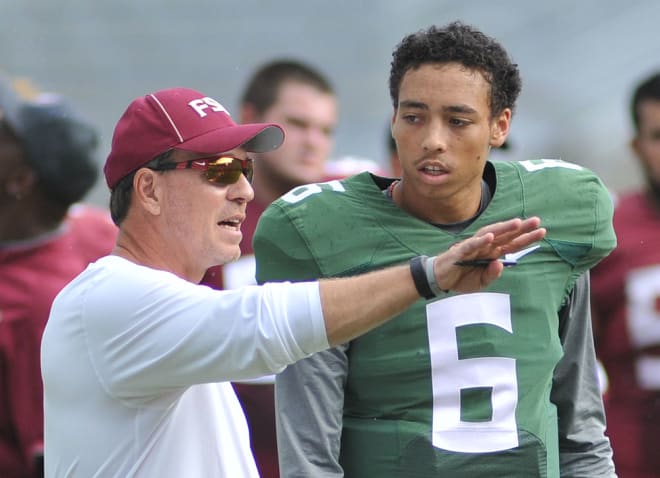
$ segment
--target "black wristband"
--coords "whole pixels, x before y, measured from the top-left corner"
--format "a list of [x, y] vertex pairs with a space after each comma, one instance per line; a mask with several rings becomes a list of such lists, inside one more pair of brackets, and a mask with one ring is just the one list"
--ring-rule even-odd
[[423, 297], [428, 300], [432, 299], [436, 297], [430, 286], [427, 278], [425, 264], [428, 259], [429, 258], [423, 255], [414, 257], [410, 262], [410, 269], [414, 284], [419, 294]]

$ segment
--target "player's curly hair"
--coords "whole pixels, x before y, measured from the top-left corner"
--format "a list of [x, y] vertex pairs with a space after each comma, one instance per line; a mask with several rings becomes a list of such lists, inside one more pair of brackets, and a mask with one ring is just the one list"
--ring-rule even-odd
[[517, 64], [513, 63], [507, 52], [497, 41], [471, 26], [457, 21], [442, 27], [433, 26], [406, 36], [393, 50], [389, 82], [390, 93], [394, 108], [398, 106], [400, 84], [407, 71], [418, 68], [424, 64], [457, 62], [468, 68], [480, 71], [491, 86], [491, 118], [506, 108], [515, 109], [515, 102], [521, 90], [522, 84]]

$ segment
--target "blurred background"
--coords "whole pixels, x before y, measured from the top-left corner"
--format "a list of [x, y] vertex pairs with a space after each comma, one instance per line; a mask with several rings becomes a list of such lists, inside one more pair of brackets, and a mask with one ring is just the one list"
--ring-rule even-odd
[[[462, 19], [501, 41], [521, 68], [523, 88], [511, 131], [509, 150], [493, 157], [505, 159], [562, 158], [594, 169], [614, 192], [638, 185], [641, 177], [627, 145], [631, 132], [627, 100], [636, 81], [660, 67], [660, 3], [655, 0], [554, 0], [550, 2], [531, 2], [527, 0], [479, 0], [469, 1], [429, 0], [282, 0], [243, 0], [236, 2], [217, 0], [0, 0], [0, 70], [14, 77], [27, 77], [43, 90], [59, 92], [71, 98], [103, 132], [103, 142], [98, 152], [99, 168], [107, 155], [114, 125], [132, 98], [163, 87], [184, 86], [197, 89], [221, 101], [230, 111], [236, 110], [244, 81], [259, 64], [275, 57], [292, 57], [305, 60], [323, 71], [334, 83], [340, 102], [340, 119], [334, 156], [366, 158], [385, 164], [385, 133], [391, 110], [387, 84], [392, 50], [404, 35], [431, 25]], [[91, 202], [106, 206], [108, 195], [102, 179], [87, 199]]]

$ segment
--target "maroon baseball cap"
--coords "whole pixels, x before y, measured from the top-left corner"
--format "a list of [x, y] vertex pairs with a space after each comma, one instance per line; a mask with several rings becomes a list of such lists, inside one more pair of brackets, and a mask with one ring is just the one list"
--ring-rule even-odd
[[184, 88], [171, 88], [151, 93], [132, 101], [116, 125], [113, 136], [111, 150], [104, 167], [105, 178], [108, 186], [113, 189], [120, 180], [169, 149], [178, 149], [209, 155], [225, 152], [242, 146], [249, 152], [266, 152], [278, 148], [284, 140], [284, 131], [279, 125], [272, 123], [244, 124], [238, 125], [233, 121], [228, 111], [217, 101], [195, 90]]

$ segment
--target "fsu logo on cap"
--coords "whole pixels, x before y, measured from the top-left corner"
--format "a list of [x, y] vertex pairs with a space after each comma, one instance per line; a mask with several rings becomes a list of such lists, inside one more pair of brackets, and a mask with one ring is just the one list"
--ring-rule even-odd
[[189, 102], [188, 105], [192, 107], [197, 113], [202, 118], [207, 116], [206, 110], [210, 108], [212, 112], [213, 111], [219, 112], [223, 112], [229, 115], [231, 115], [226, 108], [213, 98], [205, 97], [200, 99], [194, 100]]

